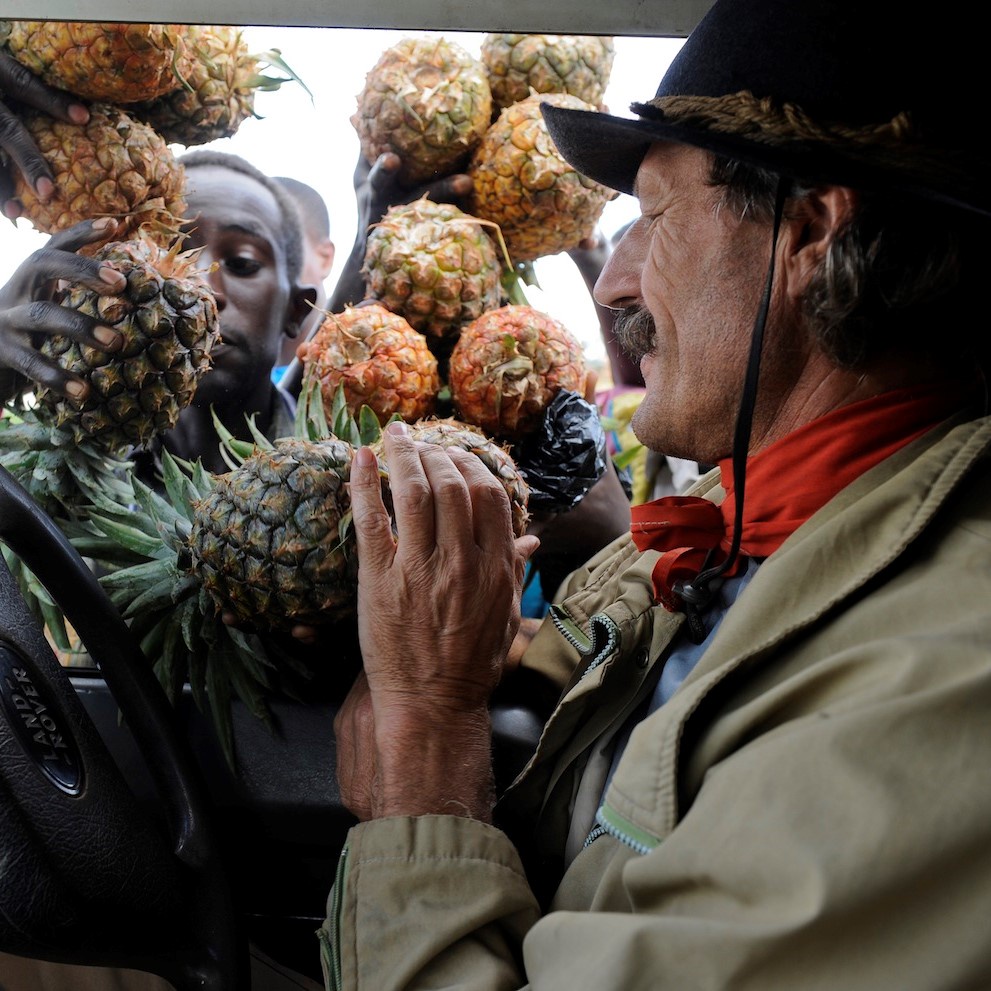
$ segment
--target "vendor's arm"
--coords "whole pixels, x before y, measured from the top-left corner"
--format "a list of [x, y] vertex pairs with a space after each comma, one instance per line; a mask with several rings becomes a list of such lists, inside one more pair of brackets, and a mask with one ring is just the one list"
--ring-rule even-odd
[[116, 221], [102, 218], [83, 222], [51, 237], [45, 246], [32, 253], [17, 269], [0, 291], [0, 400], [7, 401], [29, 382], [35, 382], [74, 399], [84, 399], [89, 386], [82, 380], [63, 371], [55, 361], [42, 355], [38, 349], [46, 336], [63, 335], [103, 351], [119, 350], [123, 343], [116, 331], [101, 324], [94, 318], [62, 306], [52, 300], [52, 289], [58, 281], [78, 283], [104, 295], [120, 292], [126, 283], [125, 276], [111, 267], [75, 253], [79, 247], [106, 239], [115, 229]]

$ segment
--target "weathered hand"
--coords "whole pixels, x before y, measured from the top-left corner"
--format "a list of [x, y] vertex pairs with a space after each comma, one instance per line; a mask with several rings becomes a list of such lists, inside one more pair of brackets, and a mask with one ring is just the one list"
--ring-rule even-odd
[[343, 803], [358, 819], [365, 821], [373, 817], [374, 797], [377, 792], [378, 771], [375, 745], [374, 720], [371, 697], [366, 675], [360, 672], [334, 720], [334, 728], [336, 743], [337, 779]]
[[12, 162], [35, 191], [41, 201], [47, 201], [54, 189], [52, 173], [46, 161], [18, 116], [15, 107], [28, 106], [42, 111], [60, 120], [81, 124], [88, 122], [89, 112], [85, 105], [75, 96], [48, 86], [24, 66], [6, 52], [0, 52], [0, 90], [7, 102], [0, 101], [0, 201], [5, 216], [13, 219], [20, 215], [21, 205], [13, 198], [14, 182], [7, 163]]
[[123, 342], [118, 334], [91, 317], [59, 305], [51, 299], [53, 288], [59, 280], [85, 285], [100, 294], [109, 295], [122, 290], [127, 281], [120, 272], [74, 252], [81, 246], [107, 239], [116, 229], [116, 221], [106, 218], [80, 223], [51, 237], [45, 246], [35, 251], [20, 265], [11, 278], [0, 290], [0, 400], [9, 400], [29, 379], [75, 400], [84, 398], [88, 389], [86, 383], [66, 373], [52, 360], [41, 355], [37, 348], [45, 336], [64, 335], [104, 351], [118, 351]]
[[[359, 637], [373, 715], [346, 728], [373, 734], [374, 740], [347, 740], [350, 755], [373, 747], [374, 759], [363, 757], [361, 765], [378, 767], [377, 786], [371, 800], [371, 815], [450, 813], [488, 819], [492, 809], [488, 699], [499, 681], [519, 622], [519, 603], [526, 562], [539, 542], [530, 535], [514, 540], [506, 492], [473, 454], [413, 442], [397, 423], [386, 430], [385, 441], [398, 538], [384, 504], [375, 459], [368, 449], [358, 450], [352, 469], [350, 486], [359, 560]], [[363, 795], [344, 796], [360, 809]]]

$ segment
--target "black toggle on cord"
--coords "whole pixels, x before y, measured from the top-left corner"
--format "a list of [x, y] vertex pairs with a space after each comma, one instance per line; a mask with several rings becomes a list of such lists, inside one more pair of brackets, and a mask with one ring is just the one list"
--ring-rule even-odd
[[693, 642], [701, 644], [708, 634], [701, 616], [715, 594], [710, 584], [730, 569], [738, 558], [742, 531], [747, 461], [750, 443], [765, 329], [770, 306], [775, 266], [776, 248], [788, 186], [787, 180], [780, 176], [776, 190], [770, 260], [761, 302], [753, 329], [744, 385], [735, 426], [732, 457], [736, 499], [731, 546], [726, 559], [718, 565], [703, 568], [692, 581], [676, 583], [673, 589], [684, 602], [689, 635]]

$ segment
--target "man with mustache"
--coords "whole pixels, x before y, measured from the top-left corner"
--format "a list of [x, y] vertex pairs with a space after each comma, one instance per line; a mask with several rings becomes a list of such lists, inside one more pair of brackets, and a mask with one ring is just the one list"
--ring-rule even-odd
[[[350, 482], [360, 558], [359, 621], [364, 669], [336, 723], [341, 795], [362, 822], [350, 831], [320, 938], [329, 989], [754, 989], [987, 987], [990, 982], [991, 774], [984, 756], [991, 744], [991, 422], [986, 385], [989, 351], [984, 283], [991, 258], [989, 156], [979, 131], [985, 95], [983, 33], [968, 25], [941, 40], [907, 10], [842, 0], [716, 0], [636, 118], [544, 107], [553, 140], [579, 172], [638, 197], [641, 213], [610, 257], [595, 290], [600, 303], [625, 311], [621, 334], [643, 371], [646, 393], [632, 425], [652, 450], [719, 465], [690, 494], [634, 508], [632, 528], [570, 577], [531, 643], [517, 638], [520, 579], [536, 539], [513, 539], [505, 496], [469, 456], [417, 446], [395, 426], [386, 435], [397, 535], [382, 504], [374, 455], [359, 450]], [[504, 796], [494, 796], [488, 700], [515, 663], [552, 674], [563, 689], [531, 762]]]

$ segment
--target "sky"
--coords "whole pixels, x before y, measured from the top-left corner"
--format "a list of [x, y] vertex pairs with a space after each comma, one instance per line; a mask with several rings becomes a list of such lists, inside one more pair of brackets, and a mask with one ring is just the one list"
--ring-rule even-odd
[[[331, 289], [354, 241], [356, 221], [352, 176], [359, 153], [358, 139], [350, 122], [365, 76], [383, 51], [405, 36], [438, 36], [430, 32], [308, 28], [245, 27], [245, 38], [254, 53], [276, 48], [313, 94], [312, 100], [300, 85], [289, 83], [274, 92], [258, 92], [254, 108], [262, 119], [247, 119], [234, 136], [205, 146], [241, 155], [268, 174], [292, 176], [316, 188], [326, 200], [331, 219], [331, 236], [337, 248], [335, 265], [327, 285]], [[562, 321], [582, 342], [591, 361], [601, 361], [604, 354], [590, 297], [570, 258], [564, 254], [539, 259], [535, 266], [540, 288], [526, 290], [531, 304]], [[676, 38], [615, 38], [616, 56], [605, 102], [612, 113], [630, 116], [629, 103], [651, 98], [667, 65], [682, 43]], [[0, 230], [0, 276], [6, 280], [19, 263], [48, 239], [22, 220], [14, 227], [6, 223]], [[637, 214], [636, 200], [624, 195], [606, 205], [599, 227], [607, 237]], [[478, 57], [484, 34], [451, 32], [444, 34]]]

